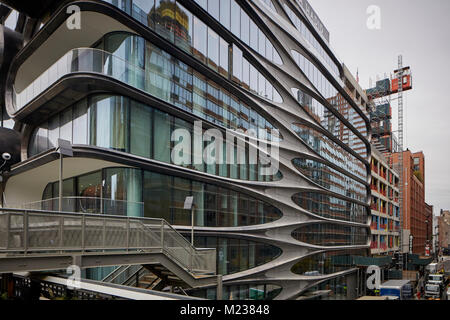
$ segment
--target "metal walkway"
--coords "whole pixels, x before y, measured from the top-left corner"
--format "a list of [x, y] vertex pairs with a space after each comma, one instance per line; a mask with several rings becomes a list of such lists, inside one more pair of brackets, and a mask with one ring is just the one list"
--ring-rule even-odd
[[0, 208], [0, 273], [59, 270], [75, 265], [81, 268], [140, 265], [158, 273], [163, 277], [171, 277], [190, 287], [198, 287], [217, 283], [216, 268], [216, 249], [197, 249], [164, 220], [147, 218], [114, 216], [94, 214], [87, 214], [7, 209]]
[[31, 274], [27, 273], [15, 273], [10, 276], [14, 283], [14, 287], [15, 297], [24, 299], [31, 298], [24, 296], [33, 290], [37, 293], [40, 299], [44, 298], [50, 300], [63, 297], [68, 298], [75, 298], [78, 300], [95, 300], [99, 299], [106, 300], [204, 300], [204, 299], [167, 292], [163, 292], [138, 288], [92, 280], [81, 279], [76, 286], [68, 285], [68, 278], [56, 275]]

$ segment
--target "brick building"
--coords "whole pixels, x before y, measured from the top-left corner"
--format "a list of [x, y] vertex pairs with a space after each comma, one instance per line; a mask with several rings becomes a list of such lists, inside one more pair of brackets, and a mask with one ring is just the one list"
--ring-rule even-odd
[[[427, 214], [425, 202], [425, 158], [423, 152], [412, 153], [409, 149], [403, 152], [403, 177], [404, 181], [403, 204], [403, 247], [408, 246], [410, 234], [413, 236], [413, 245], [412, 252], [415, 254], [424, 254], [427, 237]], [[394, 167], [398, 172], [399, 153], [394, 153], [393, 158]], [[428, 237], [431, 238], [431, 223], [428, 223]]]
[[450, 210], [441, 210], [441, 214], [438, 218], [438, 231], [439, 247], [442, 248], [450, 248]]

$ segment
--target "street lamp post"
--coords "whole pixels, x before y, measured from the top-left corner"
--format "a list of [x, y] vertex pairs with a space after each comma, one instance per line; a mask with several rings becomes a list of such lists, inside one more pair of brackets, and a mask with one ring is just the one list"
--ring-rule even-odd
[[61, 212], [62, 210], [63, 185], [63, 158], [64, 156], [73, 157], [73, 152], [71, 142], [66, 140], [60, 139], [58, 139], [58, 146], [56, 150], [59, 151], [59, 199], [58, 211]]

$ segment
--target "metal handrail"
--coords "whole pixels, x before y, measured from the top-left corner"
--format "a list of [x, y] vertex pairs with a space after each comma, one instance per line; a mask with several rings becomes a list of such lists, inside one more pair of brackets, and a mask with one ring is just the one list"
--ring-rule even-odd
[[[136, 202], [125, 200], [120, 200], [96, 197], [84, 197], [70, 196], [61, 198], [63, 211], [66, 212], [95, 213], [111, 213], [114, 215], [119, 215], [128, 216], [127, 211], [132, 210], [136, 214], [143, 215], [144, 206], [144, 202]], [[19, 208], [27, 210], [36, 210], [59, 211], [59, 198], [51, 198], [17, 205], [15, 205], [15, 208]], [[132, 208], [128, 208], [131, 204]]]
[[216, 274], [216, 249], [197, 249], [169, 224], [164, 219], [137, 217], [128, 217], [108, 215], [71, 213], [39, 210], [10, 209], [0, 208], [0, 252], [25, 254], [56, 251], [65, 252], [100, 250], [135, 251], [158, 250], [169, 256], [185, 269], [193, 273], [203, 273]]

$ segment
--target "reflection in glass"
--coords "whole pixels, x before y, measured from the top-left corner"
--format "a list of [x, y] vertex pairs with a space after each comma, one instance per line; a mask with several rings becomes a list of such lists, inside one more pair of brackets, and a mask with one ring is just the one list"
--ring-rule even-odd
[[[304, 110], [319, 124], [325, 129], [337, 138], [348, 145], [351, 148], [359, 153], [363, 158], [367, 158], [367, 149], [364, 143], [360, 138], [353, 134], [351, 130], [342, 122], [326, 107], [306, 93], [302, 90], [293, 88], [292, 91], [297, 100]], [[343, 115], [345, 115], [342, 108], [335, 108]], [[348, 138], [352, 136], [352, 140]]]
[[[167, 163], [172, 163], [171, 154], [175, 144], [172, 140], [172, 133], [177, 129], [185, 129], [191, 133], [193, 124], [174, 117], [167, 113], [140, 103], [129, 98], [120, 96], [94, 95], [82, 100], [61, 113], [65, 115], [70, 114], [78, 121], [68, 121], [72, 125], [65, 130], [75, 133], [71, 140], [84, 145], [87, 139], [89, 145], [116, 150]], [[230, 114], [246, 117], [249, 115], [237, 114], [236, 102], [230, 98], [229, 93], [221, 90], [208, 82], [208, 85], [195, 77], [194, 85], [204, 88], [195, 90], [194, 99], [194, 113], [219, 124], [223, 121], [229, 126], [237, 125], [239, 129], [243, 124], [234, 119], [229, 120]], [[203, 163], [192, 165], [193, 161], [192, 156], [188, 157], [190, 163], [174, 163], [193, 169], [235, 179], [248, 180], [248, 166], [249, 149], [247, 143], [245, 149], [239, 149], [240, 155], [246, 160], [241, 164], [237, 164], [237, 150], [234, 151], [234, 161], [226, 161], [226, 145], [225, 142], [222, 163], [206, 165]], [[50, 144], [50, 137], [56, 141], [59, 137], [60, 132], [59, 127], [60, 115], [58, 114], [35, 128], [30, 138], [29, 151], [30, 157], [54, 147]], [[274, 175], [263, 175], [262, 168], [266, 165], [259, 161], [252, 168], [256, 174], [250, 178], [255, 181], [279, 181], [282, 177], [281, 171]], [[261, 117], [257, 126], [271, 131], [273, 128]], [[73, 128], [89, 128], [87, 132], [83, 130], [77, 131]], [[48, 123], [53, 124], [52, 131], [48, 130]], [[71, 112], [74, 107], [76, 112]], [[236, 170], [239, 165], [241, 170]], [[245, 107], [247, 111], [252, 110]], [[209, 143], [205, 142], [205, 147]]]
[[242, 239], [226, 238], [211, 236], [195, 236], [194, 245], [199, 248], [215, 248], [218, 256], [217, 257], [218, 273], [224, 275], [240, 272], [265, 264], [276, 259], [282, 252], [280, 248], [270, 245]]
[[297, 170], [298, 170], [308, 178], [323, 187], [331, 191], [350, 198], [363, 202], [366, 200], [366, 187], [362, 184], [332, 168], [320, 162], [308, 159], [303, 159], [297, 158], [292, 161]]
[[354, 266], [353, 260], [353, 256], [367, 256], [367, 250], [343, 250], [341, 251], [332, 251], [315, 254], [302, 259], [293, 266], [291, 270], [293, 273], [305, 276], [320, 276], [332, 274], [347, 270], [353, 266]]
[[[129, 216], [137, 216], [142, 215], [141, 203], [144, 203], [143, 216], [151, 218], [161, 218], [174, 225], [191, 225], [191, 217], [184, 208], [184, 201], [187, 196], [194, 196], [195, 210], [195, 225], [202, 227], [237, 227], [266, 224], [279, 220], [282, 216], [282, 212], [273, 206], [250, 196], [211, 184], [184, 178], [172, 176], [146, 170], [130, 168], [120, 167], [116, 168], [108, 168], [64, 180], [64, 197], [80, 197], [113, 200], [93, 202], [97, 207], [91, 211], [82, 210], [81, 212], [90, 212], [94, 213], [105, 212], [116, 212], [125, 213]], [[246, 242], [244, 251], [246, 256], [245, 260], [225, 268], [236, 268], [237, 272], [245, 267], [262, 264], [273, 258], [269, 258], [280, 254], [270, 246], [262, 245], [251, 246], [251, 242]], [[58, 182], [48, 183], [43, 193], [43, 200], [58, 198]], [[240, 249], [244, 242], [235, 246], [226, 245], [227, 247]], [[230, 251], [229, 255], [243, 256], [238, 252]], [[110, 205], [123, 206], [112, 211]], [[255, 254], [252, 258], [246, 257], [250, 254]], [[101, 205], [106, 206], [100, 209]]]
[[327, 218], [360, 223], [367, 223], [367, 209], [362, 205], [343, 200], [339, 198], [328, 195], [324, 193], [310, 192], [305, 192], [294, 195], [292, 198], [295, 203], [304, 209], [321, 216]]
[[327, 223], [316, 223], [303, 226], [292, 232], [292, 237], [298, 241], [313, 245], [322, 246], [343, 246], [362, 245], [366, 245], [368, 240], [368, 233], [367, 228]]
[[367, 180], [367, 172], [364, 163], [342, 148], [341, 146], [334, 142], [323, 134], [305, 125], [298, 123], [292, 125], [292, 128], [302, 140], [306, 144], [321, 156], [332, 163], [347, 171], [364, 180]]

